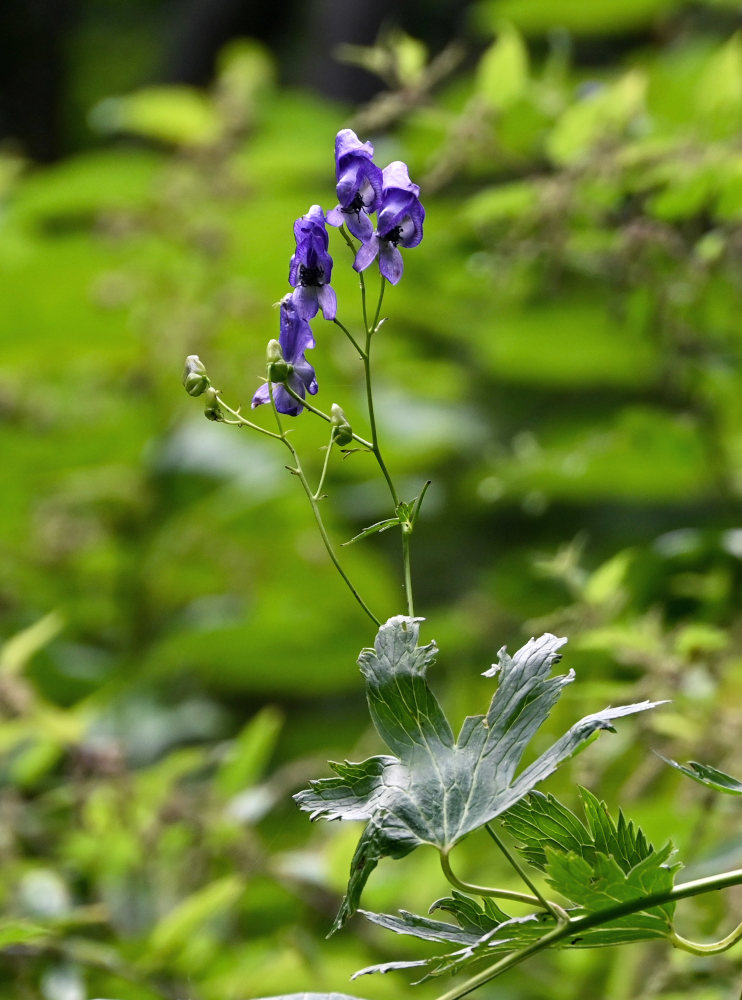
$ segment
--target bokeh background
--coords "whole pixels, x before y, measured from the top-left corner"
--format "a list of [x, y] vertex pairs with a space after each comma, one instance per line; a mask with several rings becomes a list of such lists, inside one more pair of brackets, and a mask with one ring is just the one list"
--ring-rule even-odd
[[[355, 656], [373, 635], [328, 563], [303, 496], [271, 442], [207, 420], [179, 384], [184, 355], [197, 352], [232, 405], [247, 405], [259, 382], [293, 248], [292, 221], [312, 204], [334, 205], [333, 136], [348, 125], [375, 143], [378, 163], [406, 159], [427, 211], [424, 243], [406, 254], [404, 279], [384, 300], [389, 320], [375, 342], [379, 420], [387, 461], [409, 499], [432, 479], [413, 549], [416, 605], [442, 650], [433, 680], [454, 721], [486, 705], [492, 685], [480, 677], [498, 650], [546, 629], [570, 636], [567, 662], [579, 674], [547, 728], [553, 737], [582, 714], [641, 697], [673, 699], [664, 709], [621, 725], [548, 784], [579, 812], [578, 782], [637, 820], [658, 844], [672, 836], [691, 877], [742, 865], [740, 809], [671, 773], [651, 750], [741, 773], [742, 391], [742, 4], [725, 0], [504, 0], [250, 4], [244, 0], [56, 0], [5, 6], [0, 14], [0, 781], [0, 983], [17, 1000], [237, 1000], [300, 989], [344, 990], [355, 968], [428, 951], [356, 920], [340, 936], [323, 941], [339, 901], [358, 829], [309, 825], [289, 798], [332, 759], [358, 759], [381, 748], [368, 723]], [[651, 946], [544, 956], [480, 992], [481, 998], [737, 999], [742, 979], [740, 951], [707, 960]], [[332, 463], [325, 512], [337, 543], [389, 513], [383, 488], [362, 454]], [[432, 852], [381, 865], [368, 884], [369, 909], [422, 911], [447, 888]], [[314, 357], [323, 407], [338, 401], [364, 433], [362, 372], [340, 331], [318, 319]], [[381, 618], [402, 611], [398, 540], [388, 531], [344, 551], [349, 571]], [[684, 903], [679, 929], [702, 939], [725, 933], [742, 916], [742, 895]], [[471, 836], [455, 858], [460, 873], [479, 883], [513, 882], [487, 842]], [[451, 983], [416, 986], [389, 976], [355, 984], [371, 1000], [410, 994], [431, 1000]], [[337, 239], [335, 281], [345, 322], [358, 325], [357, 285]], [[326, 435], [304, 413], [293, 438], [317, 476]]]

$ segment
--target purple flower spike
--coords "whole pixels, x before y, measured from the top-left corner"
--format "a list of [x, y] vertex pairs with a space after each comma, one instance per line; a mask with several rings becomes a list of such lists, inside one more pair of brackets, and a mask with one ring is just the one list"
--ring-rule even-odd
[[366, 242], [372, 235], [374, 229], [368, 214], [377, 211], [381, 197], [382, 185], [382, 171], [372, 162], [373, 148], [370, 142], [362, 143], [351, 129], [343, 129], [336, 135], [335, 148], [338, 206], [327, 214], [328, 224], [338, 227], [345, 224], [354, 237]]
[[410, 181], [407, 166], [401, 161], [394, 161], [383, 170], [383, 189], [377, 229], [358, 251], [353, 266], [357, 272], [365, 270], [378, 256], [381, 274], [392, 284], [397, 284], [403, 272], [403, 261], [399, 246], [410, 248], [417, 246], [422, 241], [425, 212], [419, 200], [419, 186]]
[[289, 282], [295, 289], [293, 299], [300, 317], [306, 320], [314, 318], [321, 307], [325, 320], [334, 320], [337, 310], [336, 294], [330, 285], [333, 262], [328, 252], [329, 240], [325, 225], [325, 215], [320, 205], [313, 205], [305, 215], [296, 220], [294, 227], [296, 250], [290, 261]]
[[[286, 295], [280, 305], [280, 332], [279, 341], [284, 359], [293, 369], [287, 379], [287, 383], [296, 394], [304, 398], [306, 393], [317, 394], [318, 387], [314, 369], [304, 356], [304, 351], [315, 347], [315, 342], [311, 329], [307, 321], [299, 315], [293, 295]], [[283, 414], [295, 416], [302, 412], [303, 406], [289, 394], [283, 384], [273, 383], [273, 396], [277, 411]], [[267, 382], [255, 392], [252, 401], [252, 408], [270, 402], [270, 390]]]

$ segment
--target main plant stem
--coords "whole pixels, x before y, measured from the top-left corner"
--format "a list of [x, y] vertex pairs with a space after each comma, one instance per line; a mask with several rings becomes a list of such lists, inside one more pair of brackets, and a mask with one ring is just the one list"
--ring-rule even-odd
[[[375, 416], [371, 375], [371, 340], [378, 326], [386, 281], [382, 275], [379, 297], [373, 323], [368, 324], [365, 300], [365, 283], [362, 275], [360, 275], [363, 303], [363, 312], [366, 329], [365, 347], [363, 355], [363, 361], [366, 387], [367, 403], [371, 433], [372, 450], [390, 491], [396, 512], [400, 509], [400, 499], [384, 460], [380, 449]], [[407, 612], [410, 617], [414, 617], [414, 605], [411, 574], [410, 539], [411, 528], [406, 524], [402, 524], [402, 555]]]
[[567, 924], [555, 927], [542, 938], [518, 952], [506, 956], [460, 985], [439, 996], [436, 1000], [458, 1000], [540, 951], [568, 937], [577, 936], [584, 931], [631, 914], [698, 895], [742, 884], [742, 868], [680, 884], [667, 891], [653, 893], [597, 912], [570, 919]]
[[[379, 330], [381, 311], [386, 284], [386, 280], [382, 274], [379, 295], [373, 319], [369, 324], [365, 279], [363, 273], [359, 273], [363, 324], [365, 332], [365, 341], [362, 348], [342, 323], [336, 322], [344, 332], [358, 352], [363, 364], [368, 414], [371, 431], [371, 449], [388, 487], [394, 505], [395, 513], [400, 513], [400, 498], [385, 462], [380, 448], [375, 415], [371, 371], [371, 343], [373, 335]], [[402, 554], [405, 592], [408, 616], [414, 617], [414, 605], [411, 572], [410, 538], [411, 526], [402, 524]], [[356, 249], [352, 239], [342, 225], [340, 232], [348, 247], [355, 257]]]

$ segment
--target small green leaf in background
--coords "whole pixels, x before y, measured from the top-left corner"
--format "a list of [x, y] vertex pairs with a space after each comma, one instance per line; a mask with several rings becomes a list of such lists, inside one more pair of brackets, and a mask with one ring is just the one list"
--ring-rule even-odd
[[153, 930], [149, 940], [150, 957], [157, 961], [189, 946], [194, 935], [198, 933], [205, 924], [220, 917], [234, 905], [244, 890], [244, 882], [238, 875], [224, 877], [208, 884], [183, 900], [161, 920]]
[[574, 164], [582, 160], [597, 146], [607, 141], [615, 142], [644, 114], [647, 84], [645, 76], [639, 70], [632, 70], [614, 82], [607, 84], [597, 83], [586, 91], [580, 100], [570, 104], [556, 123], [547, 142], [547, 150], [554, 162], [562, 166]]
[[711, 766], [692, 761], [684, 765], [658, 754], [662, 760], [691, 779], [709, 788], [732, 795], [742, 795], [742, 782], [735, 778]]
[[255, 715], [243, 728], [233, 741], [215, 777], [215, 786], [219, 794], [225, 797], [230, 797], [244, 790], [259, 780], [277, 743], [283, 723], [283, 715], [278, 709], [268, 706]]
[[37, 943], [42, 939], [49, 936], [49, 928], [27, 921], [10, 919], [0, 921], [0, 949], [16, 946]]
[[528, 85], [528, 53], [520, 33], [511, 25], [505, 23], [500, 29], [497, 38], [486, 51], [479, 62], [475, 84], [476, 93], [489, 106], [496, 110], [505, 110], [517, 102], [524, 94]]
[[143, 88], [125, 97], [107, 98], [94, 107], [90, 116], [92, 125], [103, 133], [127, 133], [177, 146], [199, 146], [208, 144], [217, 137], [219, 124], [208, 97], [200, 91], [186, 86], [162, 86]]
[[58, 636], [64, 626], [64, 622], [61, 616], [55, 612], [51, 612], [30, 626], [7, 639], [0, 648], [0, 674], [16, 676], [23, 671], [33, 655]]
[[695, 108], [697, 120], [706, 134], [711, 133], [714, 137], [725, 136], [742, 123], [742, 36], [738, 31], [711, 56], [695, 88]]

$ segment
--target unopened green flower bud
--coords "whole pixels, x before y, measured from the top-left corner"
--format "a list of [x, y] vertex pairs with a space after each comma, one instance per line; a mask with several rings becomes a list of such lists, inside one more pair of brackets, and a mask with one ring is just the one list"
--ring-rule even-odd
[[197, 355], [190, 355], [186, 359], [182, 381], [185, 388], [189, 395], [196, 397], [203, 394], [210, 385], [210, 381], [206, 373], [205, 367]]
[[217, 390], [212, 387], [206, 388], [204, 403], [205, 403], [204, 412], [207, 419], [214, 421], [222, 421], [224, 418], [223, 412], [219, 404]]
[[285, 360], [283, 354], [281, 346], [278, 340], [272, 338], [267, 345], [268, 378], [270, 382], [277, 383], [285, 383], [293, 371], [293, 366]]
[[334, 402], [331, 407], [331, 422], [333, 429], [333, 440], [340, 446], [344, 446], [350, 444], [353, 439], [351, 426], [342, 408]]

